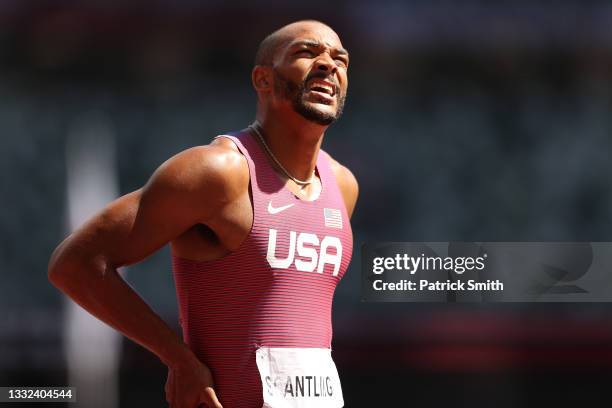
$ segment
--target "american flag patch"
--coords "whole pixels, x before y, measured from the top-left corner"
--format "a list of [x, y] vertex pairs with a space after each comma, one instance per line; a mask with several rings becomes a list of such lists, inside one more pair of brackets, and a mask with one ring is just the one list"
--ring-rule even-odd
[[342, 229], [342, 218], [340, 210], [328, 208], [324, 208], [324, 218], [325, 226], [328, 227]]

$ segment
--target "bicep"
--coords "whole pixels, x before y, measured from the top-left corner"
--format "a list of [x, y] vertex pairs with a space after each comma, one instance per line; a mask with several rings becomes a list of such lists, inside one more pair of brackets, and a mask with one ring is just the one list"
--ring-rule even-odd
[[355, 208], [358, 197], [359, 191], [358, 185], [357, 181], [353, 178], [349, 191], [345, 199], [347, 203], [347, 210], [349, 218], [351, 218]]
[[193, 210], [183, 207], [177, 197], [166, 195], [154, 185], [149, 185], [119, 198], [112, 202], [73, 233], [69, 238], [68, 244], [73, 255], [91, 259], [99, 257], [104, 259], [105, 263], [114, 267], [118, 267], [135, 263], [145, 258], [159, 249], [187, 229], [196, 222], [196, 216]]
[[197, 198], [198, 189], [185, 180], [184, 176], [161, 166], [153, 175], [147, 184], [142, 188], [119, 198], [109, 204], [73, 233], [66, 244], [73, 256], [91, 259], [101, 257], [107, 264], [116, 267], [132, 264], [142, 260], [162, 247], [202, 219], [203, 211], [202, 201]]
[[235, 181], [244, 177], [228, 177], [235, 169], [239, 162], [229, 159], [216, 148], [205, 147], [189, 149], [168, 160], [157, 169], [145, 186], [112, 202], [71, 235], [62, 245], [67, 251], [63, 251], [83, 260], [101, 259], [108, 265], [116, 267], [132, 264], [145, 258], [172, 240], [197, 223], [205, 223], [227, 203], [240, 188], [234, 188]]
[[343, 197], [346, 207], [349, 218], [352, 216], [357, 200], [359, 192], [358, 184], [356, 179], [352, 172], [346, 167], [342, 166], [341, 169], [341, 189]]
[[331, 162], [331, 166], [333, 171], [345, 205], [349, 219], [351, 218], [356, 204], [359, 192], [358, 182], [352, 172], [346, 167], [339, 163], [330, 156]]

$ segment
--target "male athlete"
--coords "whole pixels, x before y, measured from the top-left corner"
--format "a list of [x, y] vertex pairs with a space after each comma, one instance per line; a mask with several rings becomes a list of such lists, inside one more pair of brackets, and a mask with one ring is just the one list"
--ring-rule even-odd
[[[182, 408], [203, 406], [219, 408], [304, 407], [334, 408], [344, 406], [337, 371], [331, 357], [331, 308], [334, 289], [347, 268], [352, 252], [352, 235], [349, 222], [359, 192], [353, 174], [320, 149], [326, 128], [341, 115], [347, 89], [348, 54], [336, 33], [323, 23], [308, 20], [290, 24], [269, 35], [259, 46], [251, 80], [258, 96], [256, 122], [242, 131], [219, 136], [208, 145], [187, 149], [163, 163], [143, 188], [118, 198], [68, 237], [55, 249], [49, 264], [49, 280], [88, 311], [157, 355], [169, 368], [165, 391], [170, 406]], [[170, 242], [184, 341], [126, 284], [116, 269], [140, 261]]]

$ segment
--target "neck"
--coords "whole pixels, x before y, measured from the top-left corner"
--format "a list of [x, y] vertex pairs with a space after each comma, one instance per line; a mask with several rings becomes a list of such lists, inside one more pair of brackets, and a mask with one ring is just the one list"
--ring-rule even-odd
[[280, 115], [273, 117], [258, 114], [257, 117], [262, 135], [268, 147], [276, 158], [291, 175], [300, 180], [309, 180], [313, 174], [318, 154], [323, 138], [326, 127], [311, 122], [300, 117], [296, 120], [291, 120], [285, 115]]

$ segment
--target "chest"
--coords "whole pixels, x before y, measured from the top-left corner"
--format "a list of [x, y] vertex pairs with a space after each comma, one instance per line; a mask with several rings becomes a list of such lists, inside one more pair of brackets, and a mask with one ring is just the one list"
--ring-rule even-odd
[[350, 259], [352, 248], [352, 233], [347, 215], [342, 202], [323, 197], [311, 202], [305, 202], [296, 198], [293, 194], [269, 195], [256, 205], [255, 218], [250, 238], [258, 253], [266, 259], [271, 268], [282, 270], [294, 270], [300, 272], [314, 272], [340, 278]]
[[341, 201], [333, 200], [328, 197], [322, 197], [314, 201], [302, 201], [285, 189], [277, 193], [257, 196], [254, 201], [247, 193], [238, 200], [225, 206], [216, 218], [206, 226], [200, 224], [191, 228], [173, 242], [173, 253], [180, 257], [197, 261], [206, 261], [218, 259], [241, 248], [247, 238], [260, 256], [265, 257], [272, 268], [285, 269], [294, 269], [301, 272], [314, 272], [334, 276], [340, 275], [350, 260], [352, 249], [352, 233], [349, 221]]

